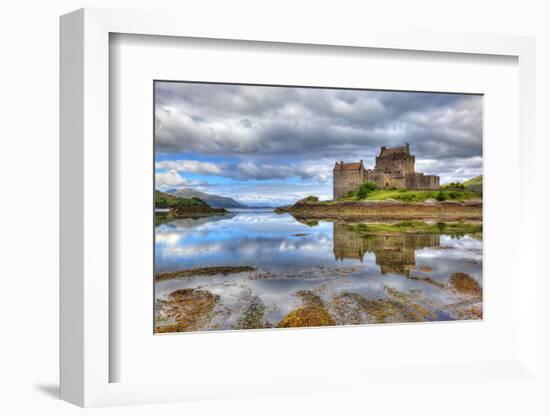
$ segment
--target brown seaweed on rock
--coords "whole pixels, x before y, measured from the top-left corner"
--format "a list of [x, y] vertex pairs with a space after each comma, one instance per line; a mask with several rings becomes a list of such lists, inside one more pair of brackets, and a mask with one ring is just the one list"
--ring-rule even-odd
[[357, 293], [347, 292], [343, 292], [332, 298], [332, 305], [339, 324], [384, 323], [419, 322], [433, 320], [436, 315], [424, 306], [416, 302], [412, 295], [397, 290], [392, 288], [386, 287], [387, 298], [369, 298]]
[[369, 322], [369, 318], [364, 303], [366, 299], [358, 293], [343, 292], [331, 298], [331, 306], [338, 325], [346, 325], [361, 324]]
[[219, 296], [211, 294], [209, 291], [196, 289], [181, 289], [174, 292], [170, 293], [167, 300], [162, 300], [157, 303], [156, 318], [156, 322], [163, 321], [167, 324], [155, 327], [155, 332], [160, 333], [195, 331], [206, 328], [213, 316], [213, 310], [219, 300]]
[[459, 311], [458, 316], [460, 319], [467, 320], [478, 320], [483, 318], [482, 307], [481, 303], [470, 307], [463, 311]]
[[459, 272], [457, 273], [453, 273], [450, 279], [450, 282], [454, 291], [460, 294], [466, 295], [472, 297], [481, 299], [482, 295], [482, 289], [480, 285], [476, 280], [466, 273]]
[[400, 302], [405, 309], [405, 315], [408, 319], [404, 322], [413, 322], [430, 321], [436, 319], [436, 314], [431, 311], [425, 306], [419, 303], [415, 298], [419, 294], [411, 292], [407, 293], [390, 287], [385, 287], [385, 291], [392, 299]]
[[462, 320], [478, 320], [483, 318], [483, 307], [481, 299], [471, 298], [456, 303], [450, 304], [445, 306], [445, 309], [457, 319]]
[[287, 315], [278, 323], [277, 328], [304, 327], [333, 326], [335, 322], [325, 309], [309, 307], [299, 308], [292, 311]]
[[301, 290], [295, 294], [300, 297], [303, 303], [303, 307], [293, 310], [282, 319], [277, 325], [278, 328], [305, 327], [332, 326], [336, 324], [335, 320], [331, 316], [326, 309], [324, 304], [320, 297], [311, 291]]
[[445, 306], [445, 309], [457, 319], [464, 320], [477, 320], [483, 318], [482, 287], [474, 278], [467, 274], [462, 272], [452, 273], [449, 283], [449, 289], [457, 295], [459, 295], [459, 301]]

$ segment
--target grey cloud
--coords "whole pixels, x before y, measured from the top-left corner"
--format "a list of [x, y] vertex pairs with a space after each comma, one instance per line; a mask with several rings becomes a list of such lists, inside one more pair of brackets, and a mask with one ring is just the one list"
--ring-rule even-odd
[[[156, 148], [158, 153], [199, 153], [215, 156], [232, 156], [247, 162], [266, 165], [289, 164], [305, 161], [373, 159], [382, 145], [391, 146], [409, 142], [418, 162], [425, 159], [449, 160], [478, 157], [482, 150], [482, 97], [473, 95], [295, 88], [179, 83], [156, 83]], [[442, 168], [441, 172], [450, 175], [453, 171]], [[269, 176], [268, 169], [256, 176]], [[278, 170], [272, 170], [274, 176]]]
[[158, 172], [156, 177], [175, 180], [184, 180], [177, 173], [199, 173], [209, 175], [222, 176], [243, 181], [254, 180], [283, 179], [296, 178], [300, 178], [304, 180], [311, 180], [318, 183], [325, 183], [331, 181], [332, 167], [332, 161], [328, 160], [323, 161], [286, 164], [282, 163], [276, 164], [255, 163], [251, 161], [244, 161], [237, 163], [222, 163], [200, 162], [192, 160], [172, 160], [156, 162], [155, 167], [158, 169], [163, 169], [167, 172]]
[[436, 160], [438, 159], [427, 159], [417, 162], [417, 168], [419, 171], [428, 172], [441, 176], [441, 183], [446, 183], [460, 181], [474, 177], [482, 174], [483, 168], [482, 159], [481, 155], [468, 158], [452, 158]]

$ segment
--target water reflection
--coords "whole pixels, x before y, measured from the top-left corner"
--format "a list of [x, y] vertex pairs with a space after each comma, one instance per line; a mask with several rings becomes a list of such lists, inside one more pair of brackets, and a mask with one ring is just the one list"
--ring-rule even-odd
[[[159, 273], [188, 270], [184, 277], [155, 282], [156, 303], [156, 326], [159, 332], [170, 332], [221, 329], [263, 328], [275, 326], [330, 325], [389, 322], [410, 322], [455, 319], [479, 319], [481, 315], [482, 242], [470, 235], [418, 234], [391, 233], [376, 235], [359, 232], [355, 225], [324, 221], [298, 222], [288, 214], [279, 215], [267, 210], [246, 211], [223, 216], [179, 219], [157, 223], [155, 235], [155, 271]], [[207, 269], [212, 266], [238, 269], [249, 265], [252, 271], [238, 273], [212, 274]]]
[[390, 273], [399, 274], [409, 277], [411, 271], [416, 267], [415, 254], [418, 249], [429, 247], [440, 247], [440, 236], [436, 234], [403, 234], [373, 235], [361, 236], [350, 225], [341, 223], [333, 223], [333, 250], [336, 260], [353, 259], [363, 262], [365, 253], [374, 253], [377, 265], [379, 265], [382, 274]]

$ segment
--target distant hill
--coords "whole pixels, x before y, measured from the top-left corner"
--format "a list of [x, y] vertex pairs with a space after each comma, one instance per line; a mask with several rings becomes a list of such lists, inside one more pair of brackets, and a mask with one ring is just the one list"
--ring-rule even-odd
[[[168, 208], [167, 212], [159, 213], [159, 217], [161, 215], [168, 220], [175, 218], [194, 218], [202, 216], [217, 215], [225, 215], [228, 211], [223, 208], [216, 208], [209, 206], [209, 204], [196, 197], [179, 197], [155, 190], [155, 209], [164, 209]], [[158, 225], [162, 222], [155, 214], [155, 224]]]
[[483, 177], [484, 176], [480, 175], [464, 182], [463, 185], [467, 188], [465, 189], [471, 190], [476, 192], [480, 192], [482, 191], [483, 183]]
[[180, 197], [172, 195], [162, 192], [158, 190], [155, 190], [155, 208], [165, 208], [188, 207], [200, 207], [209, 208], [209, 204], [199, 198], [191, 197]]
[[462, 183], [466, 186], [475, 185], [482, 185], [483, 180], [483, 176], [482, 175], [478, 175], [480, 176], [475, 177], [464, 182]]
[[197, 198], [208, 203], [211, 207], [216, 208], [249, 208], [245, 205], [240, 203], [233, 199], [229, 197], [225, 197], [213, 194], [205, 193], [197, 190], [186, 188], [182, 188], [170, 192], [170, 194], [177, 197], [192, 198]]
[[483, 175], [478, 176], [473, 178], [465, 181], [461, 183], [459, 182], [453, 182], [446, 184], [441, 185], [441, 190], [457, 191], [461, 190], [465, 191], [474, 192], [482, 195], [483, 187]]

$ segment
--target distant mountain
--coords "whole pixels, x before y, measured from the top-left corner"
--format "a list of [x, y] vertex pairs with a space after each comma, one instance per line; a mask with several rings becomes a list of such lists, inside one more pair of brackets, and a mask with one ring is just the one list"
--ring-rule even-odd
[[211, 207], [216, 208], [249, 208], [245, 205], [240, 203], [233, 199], [229, 197], [225, 197], [217, 195], [205, 193], [197, 190], [186, 188], [180, 188], [180, 189], [168, 192], [175, 196], [189, 198], [198, 198], [208, 203]]

